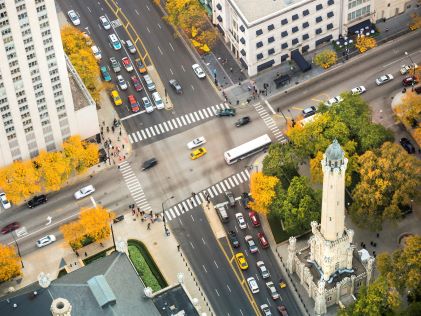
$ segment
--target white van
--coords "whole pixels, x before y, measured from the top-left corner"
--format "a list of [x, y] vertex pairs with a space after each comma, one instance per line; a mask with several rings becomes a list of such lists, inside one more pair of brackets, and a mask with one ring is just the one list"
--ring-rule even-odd
[[109, 37], [109, 40], [115, 51], [116, 50], [120, 50], [121, 48], [121, 44], [116, 35], [115, 34], [111, 34], [107, 37]]
[[156, 106], [156, 107], [158, 110], [166, 108], [165, 107], [165, 105], [158, 92], [153, 92], [152, 95], [152, 97]]
[[130, 53], [134, 54], [136, 53], [136, 49], [134, 45], [131, 41], [132, 40], [127, 40], [126, 43], [127, 49], [128, 49]]
[[102, 57], [101, 52], [101, 51], [97, 46], [93, 45], [95, 46], [91, 46], [91, 49], [95, 58], [98, 60], [101, 60]]
[[145, 81], [148, 91], [152, 91], [155, 90], [155, 85], [153, 81], [152, 80], [149, 75], [144, 75], [143, 77]]

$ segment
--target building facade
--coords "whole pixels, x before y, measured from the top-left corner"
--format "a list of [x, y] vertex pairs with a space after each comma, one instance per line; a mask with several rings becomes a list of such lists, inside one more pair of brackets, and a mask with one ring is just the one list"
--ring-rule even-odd
[[65, 139], [78, 132], [73, 101], [62, 44], [54, 0], [0, 0], [0, 61], [0, 122], [0, 167], [9, 164], [16, 160], [27, 159], [37, 156], [40, 150], [57, 150]]
[[213, 9], [212, 22], [217, 26], [234, 55], [247, 70], [249, 75], [252, 76], [263, 70], [282, 63], [288, 61], [295, 50], [303, 53], [313, 50], [322, 45], [336, 39], [341, 35], [346, 36], [349, 28], [366, 20], [373, 22], [382, 18], [388, 18], [403, 12], [406, 1], [400, 0], [381, 1], [377, 0], [243, 0], [212, 0]]
[[373, 270], [374, 259], [366, 254], [365, 258], [361, 257], [353, 243], [354, 231], [345, 227], [345, 174], [348, 162], [338, 142], [334, 140], [325, 153], [321, 162], [323, 174], [323, 192], [321, 218], [321, 224], [312, 221], [311, 225], [313, 234], [308, 241], [308, 246], [301, 250], [297, 251], [295, 238], [291, 237], [289, 241], [287, 267], [290, 273], [296, 273], [309, 296], [315, 300], [315, 314], [320, 315], [325, 314], [329, 306], [336, 304], [345, 304], [341, 301], [352, 297], [361, 286], [370, 282]]

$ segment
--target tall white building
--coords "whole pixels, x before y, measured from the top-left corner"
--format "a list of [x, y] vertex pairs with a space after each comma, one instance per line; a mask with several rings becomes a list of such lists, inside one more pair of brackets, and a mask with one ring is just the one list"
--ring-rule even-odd
[[74, 106], [60, 33], [54, 0], [0, 0], [0, 111], [0, 167], [19, 159], [28, 159], [36, 156], [42, 148], [48, 151], [59, 149], [62, 142], [71, 135], [78, 132]]

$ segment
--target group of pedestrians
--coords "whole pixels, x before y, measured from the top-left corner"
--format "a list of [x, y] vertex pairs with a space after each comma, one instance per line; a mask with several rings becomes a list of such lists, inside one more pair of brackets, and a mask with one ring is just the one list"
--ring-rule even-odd
[[140, 210], [140, 208], [138, 207], [136, 208], [134, 204], [130, 205], [129, 204], [129, 209], [133, 210], [132, 211], [132, 216], [135, 217], [140, 217], [140, 219], [142, 223], [147, 222], [147, 230], [150, 230], [150, 225], [154, 223], [155, 221], [159, 219], [161, 215], [159, 214], [153, 214], [153, 211], [151, 211], [148, 213], [147, 213], [144, 211]]
[[[125, 148], [124, 142], [119, 145], [119, 143], [121, 140], [122, 133], [122, 129], [119, 124], [119, 130], [118, 135], [114, 134], [118, 131], [115, 126], [115, 118], [114, 122], [111, 126], [111, 131], [109, 126], [106, 126], [105, 121], [102, 121], [101, 132], [101, 137], [104, 142], [104, 149], [106, 149], [108, 162], [110, 165], [113, 164], [115, 165], [117, 161], [120, 162], [126, 159], [128, 153], [122, 153]], [[116, 135], [118, 139], [115, 139]], [[111, 138], [114, 138], [113, 142]]]

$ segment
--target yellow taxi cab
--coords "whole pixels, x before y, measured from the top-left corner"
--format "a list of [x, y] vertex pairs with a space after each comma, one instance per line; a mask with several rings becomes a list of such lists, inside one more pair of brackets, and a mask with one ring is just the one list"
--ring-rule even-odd
[[197, 149], [190, 153], [192, 154], [190, 155], [192, 160], [193, 160], [197, 159], [201, 157], [207, 153], [207, 150], [203, 147], [201, 147]]
[[121, 99], [117, 90], [112, 90], [111, 92], [111, 96], [113, 100], [115, 105], [117, 106], [122, 104], [122, 99]]
[[148, 73], [147, 72], [147, 70], [145, 66], [142, 62], [141, 59], [136, 59], [135, 62], [139, 72], [142, 74]]
[[279, 283], [279, 287], [282, 288], [286, 288], [286, 284], [284, 280], [282, 279], [280, 279]]
[[248, 268], [248, 264], [244, 255], [242, 252], [235, 254], [236, 261], [238, 265], [241, 270], [247, 270]]

